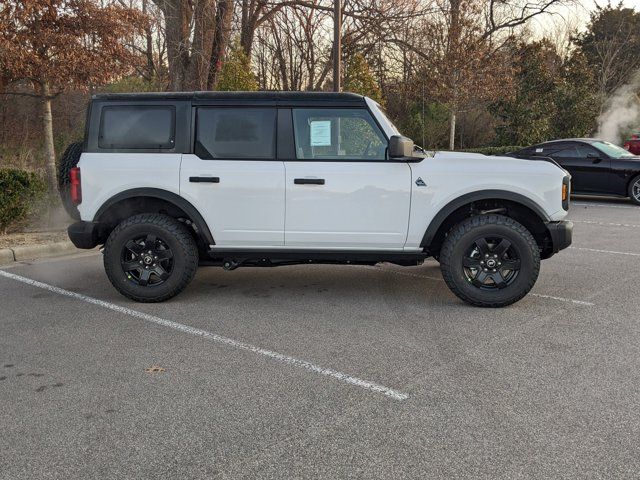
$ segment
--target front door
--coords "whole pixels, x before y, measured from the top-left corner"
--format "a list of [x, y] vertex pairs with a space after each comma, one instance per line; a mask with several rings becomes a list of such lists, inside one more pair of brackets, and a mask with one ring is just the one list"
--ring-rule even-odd
[[572, 175], [572, 187], [574, 191], [586, 193], [609, 193], [612, 191], [611, 162], [608, 156], [592, 147], [583, 144], [573, 143], [566, 143], [550, 156]]
[[198, 107], [196, 114], [195, 153], [183, 155], [180, 173], [180, 194], [197, 208], [204, 218], [212, 233], [217, 247], [250, 247], [283, 246], [284, 240], [285, 184], [284, 163], [276, 159], [276, 108], [260, 108]]
[[387, 140], [366, 108], [294, 108], [292, 112], [294, 131], [296, 160], [285, 161], [286, 197], [285, 245], [310, 249], [402, 250], [406, 241], [409, 218], [411, 187], [411, 171], [408, 163], [386, 160]]

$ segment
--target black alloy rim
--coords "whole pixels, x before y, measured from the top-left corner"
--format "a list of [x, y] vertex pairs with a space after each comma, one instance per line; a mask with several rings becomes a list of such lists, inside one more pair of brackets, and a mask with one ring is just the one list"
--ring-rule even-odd
[[463, 258], [463, 268], [466, 279], [476, 287], [485, 290], [493, 290], [505, 288], [514, 282], [518, 275], [521, 267], [520, 255], [515, 247], [507, 238], [499, 236], [477, 238], [466, 251]]
[[122, 249], [121, 264], [123, 270], [126, 276], [129, 281], [140, 286], [156, 286], [165, 282], [171, 274], [173, 269], [173, 253], [171, 249], [165, 241], [153, 234], [146, 234], [132, 239], [127, 242]]

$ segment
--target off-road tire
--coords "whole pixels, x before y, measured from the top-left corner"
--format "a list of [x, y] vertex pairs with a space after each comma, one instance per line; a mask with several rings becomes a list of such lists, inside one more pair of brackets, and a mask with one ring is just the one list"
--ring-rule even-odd
[[76, 167], [80, 159], [82, 152], [83, 145], [82, 142], [77, 142], [69, 145], [61, 156], [58, 167], [58, 185], [62, 203], [64, 208], [71, 217], [76, 220], [80, 220], [80, 215], [76, 206], [72, 203], [70, 195], [70, 177], [69, 173], [72, 168]]
[[632, 202], [636, 204], [636, 205], [640, 205], [640, 197], [636, 196], [634, 191], [636, 187], [636, 185], [640, 184], [640, 175], [639, 175], [634, 178], [630, 182], [628, 190], [628, 194]]
[[[452, 292], [462, 300], [475, 306], [495, 308], [510, 305], [522, 299], [533, 287], [539, 275], [540, 263], [540, 254], [538, 245], [532, 235], [523, 225], [508, 217], [500, 215], [480, 215], [469, 218], [454, 226], [447, 235], [440, 252], [440, 261], [443, 278]], [[463, 266], [463, 258], [470, 247], [474, 245], [477, 238], [493, 235], [506, 238], [517, 251], [520, 258], [520, 269], [513, 282], [504, 288], [489, 290], [485, 290], [474, 285], [466, 275]]]
[[[163, 214], [140, 214], [131, 217], [120, 223], [110, 234], [104, 247], [104, 265], [106, 273], [113, 286], [123, 295], [135, 301], [149, 303], [160, 302], [170, 299], [185, 289], [195, 275], [198, 264], [198, 251], [195, 241], [184, 225], [173, 218]], [[127, 242], [137, 237], [151, 234], [163, 240], [172, 251], [173, 269], [163, 284], [142, 286], [132, 281], [124, 270], [121, 262], [123, 251]]]

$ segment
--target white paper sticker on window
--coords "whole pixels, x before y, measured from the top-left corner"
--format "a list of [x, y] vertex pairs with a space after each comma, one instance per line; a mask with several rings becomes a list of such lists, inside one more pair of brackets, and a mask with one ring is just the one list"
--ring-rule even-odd
[[310, 124], [310, 146], [331, 146], [331, 121], [311, 121]]
[[541, 153], [543, 152], [543, 148], [536, 148], [536, 153]]

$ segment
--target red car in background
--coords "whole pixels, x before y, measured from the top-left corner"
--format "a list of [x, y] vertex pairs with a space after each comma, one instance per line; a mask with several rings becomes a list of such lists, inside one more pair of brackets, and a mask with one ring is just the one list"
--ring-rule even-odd
[[640, 155], [640, 134], [633, 134], [629, 140], [625, 142], [624, 147], [627, 150], [631, 153], [635, 155]]

